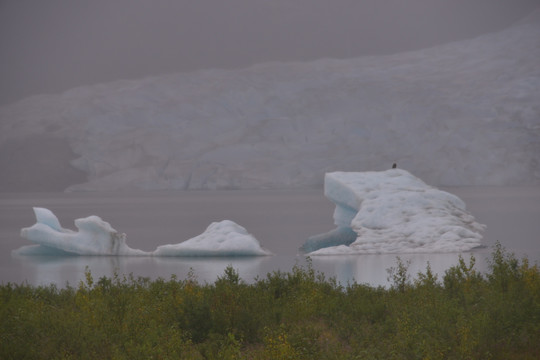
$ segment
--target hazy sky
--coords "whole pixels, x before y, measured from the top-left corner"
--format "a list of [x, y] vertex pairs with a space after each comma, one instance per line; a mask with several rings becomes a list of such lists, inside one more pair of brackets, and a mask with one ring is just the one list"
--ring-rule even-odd
[[34, 94], [62, 91], [75, 86], [121, 79], [208, 68], [236, 68], [271, 60], [307, 60], [325, 57], [343, 58], [369, 54], [386, 54], [474, 36], [506, 27], [540, 5], [540, 0], [45, 0], [0, 0], [0, 104], [6, 104]]

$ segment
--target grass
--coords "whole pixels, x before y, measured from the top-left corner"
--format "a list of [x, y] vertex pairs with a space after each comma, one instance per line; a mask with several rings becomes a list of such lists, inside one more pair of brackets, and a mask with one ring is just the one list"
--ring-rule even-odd
[[489, 271], [483, 275], [474, 269], [475, 257], [462, 258], [439, 279], [428, 266], [423, 273], [409, 274], [408, 265], [397, 258], [397, 265], [389, 270], [390, 288], [353, 284], [345, 287], [313, 270], [309, 261], [306, 267], [295, 266], [291, 272], [273, 272], [251, 284], [246, 284], [231, 266], [212, 284], [199, 284], [192, 275], [182, 280], [172, 277], [168, 280], [113, 276], [95, 280], [89, 272], [79, 286], [59, 289], [54, 286], [36, 287], [23, 284], [0, 285], [0, 359], [540, 359], [540, 272], [537, 266], [506, 252], [499, 244], [492, 250]]

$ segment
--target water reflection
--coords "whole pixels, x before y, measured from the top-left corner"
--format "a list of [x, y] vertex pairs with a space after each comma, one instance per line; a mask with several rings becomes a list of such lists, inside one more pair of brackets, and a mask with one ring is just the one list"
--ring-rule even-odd
[[477, 271], [484, 272], [488, 270], [488, 264], [487, 259], [490, 253], [488, 249], [483, 249], [474, 252], [461, 254], [455, 253], [425, 254], [392, 254], [337, 256], [320, 256], [312, 258], [314, 268], [328, 274], [334, 274], [337, 281], [343, 285], [355, 283], [364, 284], [368, 284], [372, 286], [388, 286], [388, 269], [397, 266], [398, 260], [398, 255], [400, 260], [408, 266], [408, 272], [412, 280], [416, 278], [419, 272], [425, 273], [428, 265], [429, 264], [433, 273], [437, 275], [439, 280], [442, 280], [444, 274], [447, 269], [458, 264], [460, 254], [468, 265], [472, 254], [475, 259], [475, 268]]
[[101, 277], [112, 277], [117, 273], [120, 277], [129, 275], [147, 277], [154, 279], [159, 278], [169, 279], [173, 273], [180, 279], [185, 279], [191, 271], [199, 283], [211, 283], [224, 273], [225, 268], [230, 265], [237, 270], [243, 279], [253, 279], [252, 274], [261, 273], [261, 264], [268, 261], [267, 257], [241, 257], [207, 258], [155, 257], [98, 256], [17, 256], [18, 260], [22, 262], [23, 276], [29, 284], [38, 285], [55, 284], [61, 287], [66, 285], [77, 286], [80, 282], [85, 280], [85, 273], [88, 268], [95, 280]]
[[[218, 277], [223, 275], [225, 268], [230, 265], [239, 272], [241, 279], [251, 284], [257, 278], [265, 278], [268, 273], [279, 270], [284, 272], [291, 271], [294, 265], [306, 268], [308, 262], [305, 256], [281, 256], [257, 257], [149, 257], [93, 256], [21, 256], [16, 258], [22, 262], [23, 276], [28, 283], [36, 285], [56, 284], [61, 287], [68, 285], [75, 286], [85, 279], [86, 268], [90, 271], [95, 280], [101, 277], [126, 276], [144, 277], [169, 279], [173, 273], [181, 280], [193, 275], [199, 283], [213, 283]], [[432, 271], [441, 281], [445, 271], [458, 263], [460, 254], [469, 263], [471, 255], [475, 257], [475, 269], [481, 272], [488, 271], [489, 248], [470, 253], [458, 254], [454, 253], [436, 254], [407, 254], [399, 255], [393, 254], [341, 256], [317, 256], [310, 259], [315, 271], [324, 273], [327, 278], [333, 277], [343, 286], [354, 283], [367, 284], [374, 286], [388, 286], [388, 269], [397, 266], [397, 256], [407, 265], [412, 279], [416, 278], [419, 272], [425, 273], [429, 261]]]

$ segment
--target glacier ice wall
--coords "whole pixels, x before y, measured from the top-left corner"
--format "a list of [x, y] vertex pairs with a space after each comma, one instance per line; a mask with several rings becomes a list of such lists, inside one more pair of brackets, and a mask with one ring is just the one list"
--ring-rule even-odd
[[[327, 59], [303, 63], [267, 63], [240, 70], [211, 70], [176, 74], [76, 88], [62, 94], [36, 96], [0, 109], [0, 161], [6, 172], [19, 170], [12, 164], [27, 163], [7, 151], [39, 137], [68, 142], [77, 157], [70, 164], [87, 174], [87, 181], [70, 185], [66, 190], [187, 189], [222, 189], [277, 188], [321, 185], [323, 173], [333, 171], [383, 170], [396, 161], [433, 185], [540, 185], [540, 24], [540, 14], [529, 19], [500, 32], [422, 50], [394, 55], [340, 60]], [[58, 156], [47, 157], [47, 147], [33, 154], [53, 162]]]
[[307, 240], [302, 249], [314, 255], [393, 253], [462, 252], [481, 246], [482, 233], [486, 227], [476, 222], [474, 218], [466, 209], [465, 203], [455, 195], [426, 185], [423, 181], [401, 168], [377, 172], [339, 172], [327, 173], [325, 177], [325, 196], [336, 204], [334, 219], [337, 228], [329, 233], [315, 236]]

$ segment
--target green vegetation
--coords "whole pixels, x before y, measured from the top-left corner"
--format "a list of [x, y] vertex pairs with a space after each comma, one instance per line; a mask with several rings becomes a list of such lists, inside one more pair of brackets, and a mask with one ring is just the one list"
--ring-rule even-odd
[[467, 261], [462, 258], [438, 280], [429, 267], [424, 272], [412, 277], [407, 271], [409, 266], [398, 258], [396, 267], [388, 270], [392, 286], [387, 289], [355, 284], [344, 287], [314, 271], [309, 262], [306, 267], [295, 267], [290, 273], [274, 272], [247, 285], [230, 266], [214, 284], [199, 284], [192, 274], [186, 279], [154, 280], [116, 276], [95, 281], [90, 274], [75, 288], [37, 287], [9, 284], [0, 286], [0, 359], [382, 359], [540, 359], [540, 270], [525, 259], [518, 260], [497, 244], [492, 253], [489, 273], [481, 274], [474, 269], [474, 256]]

